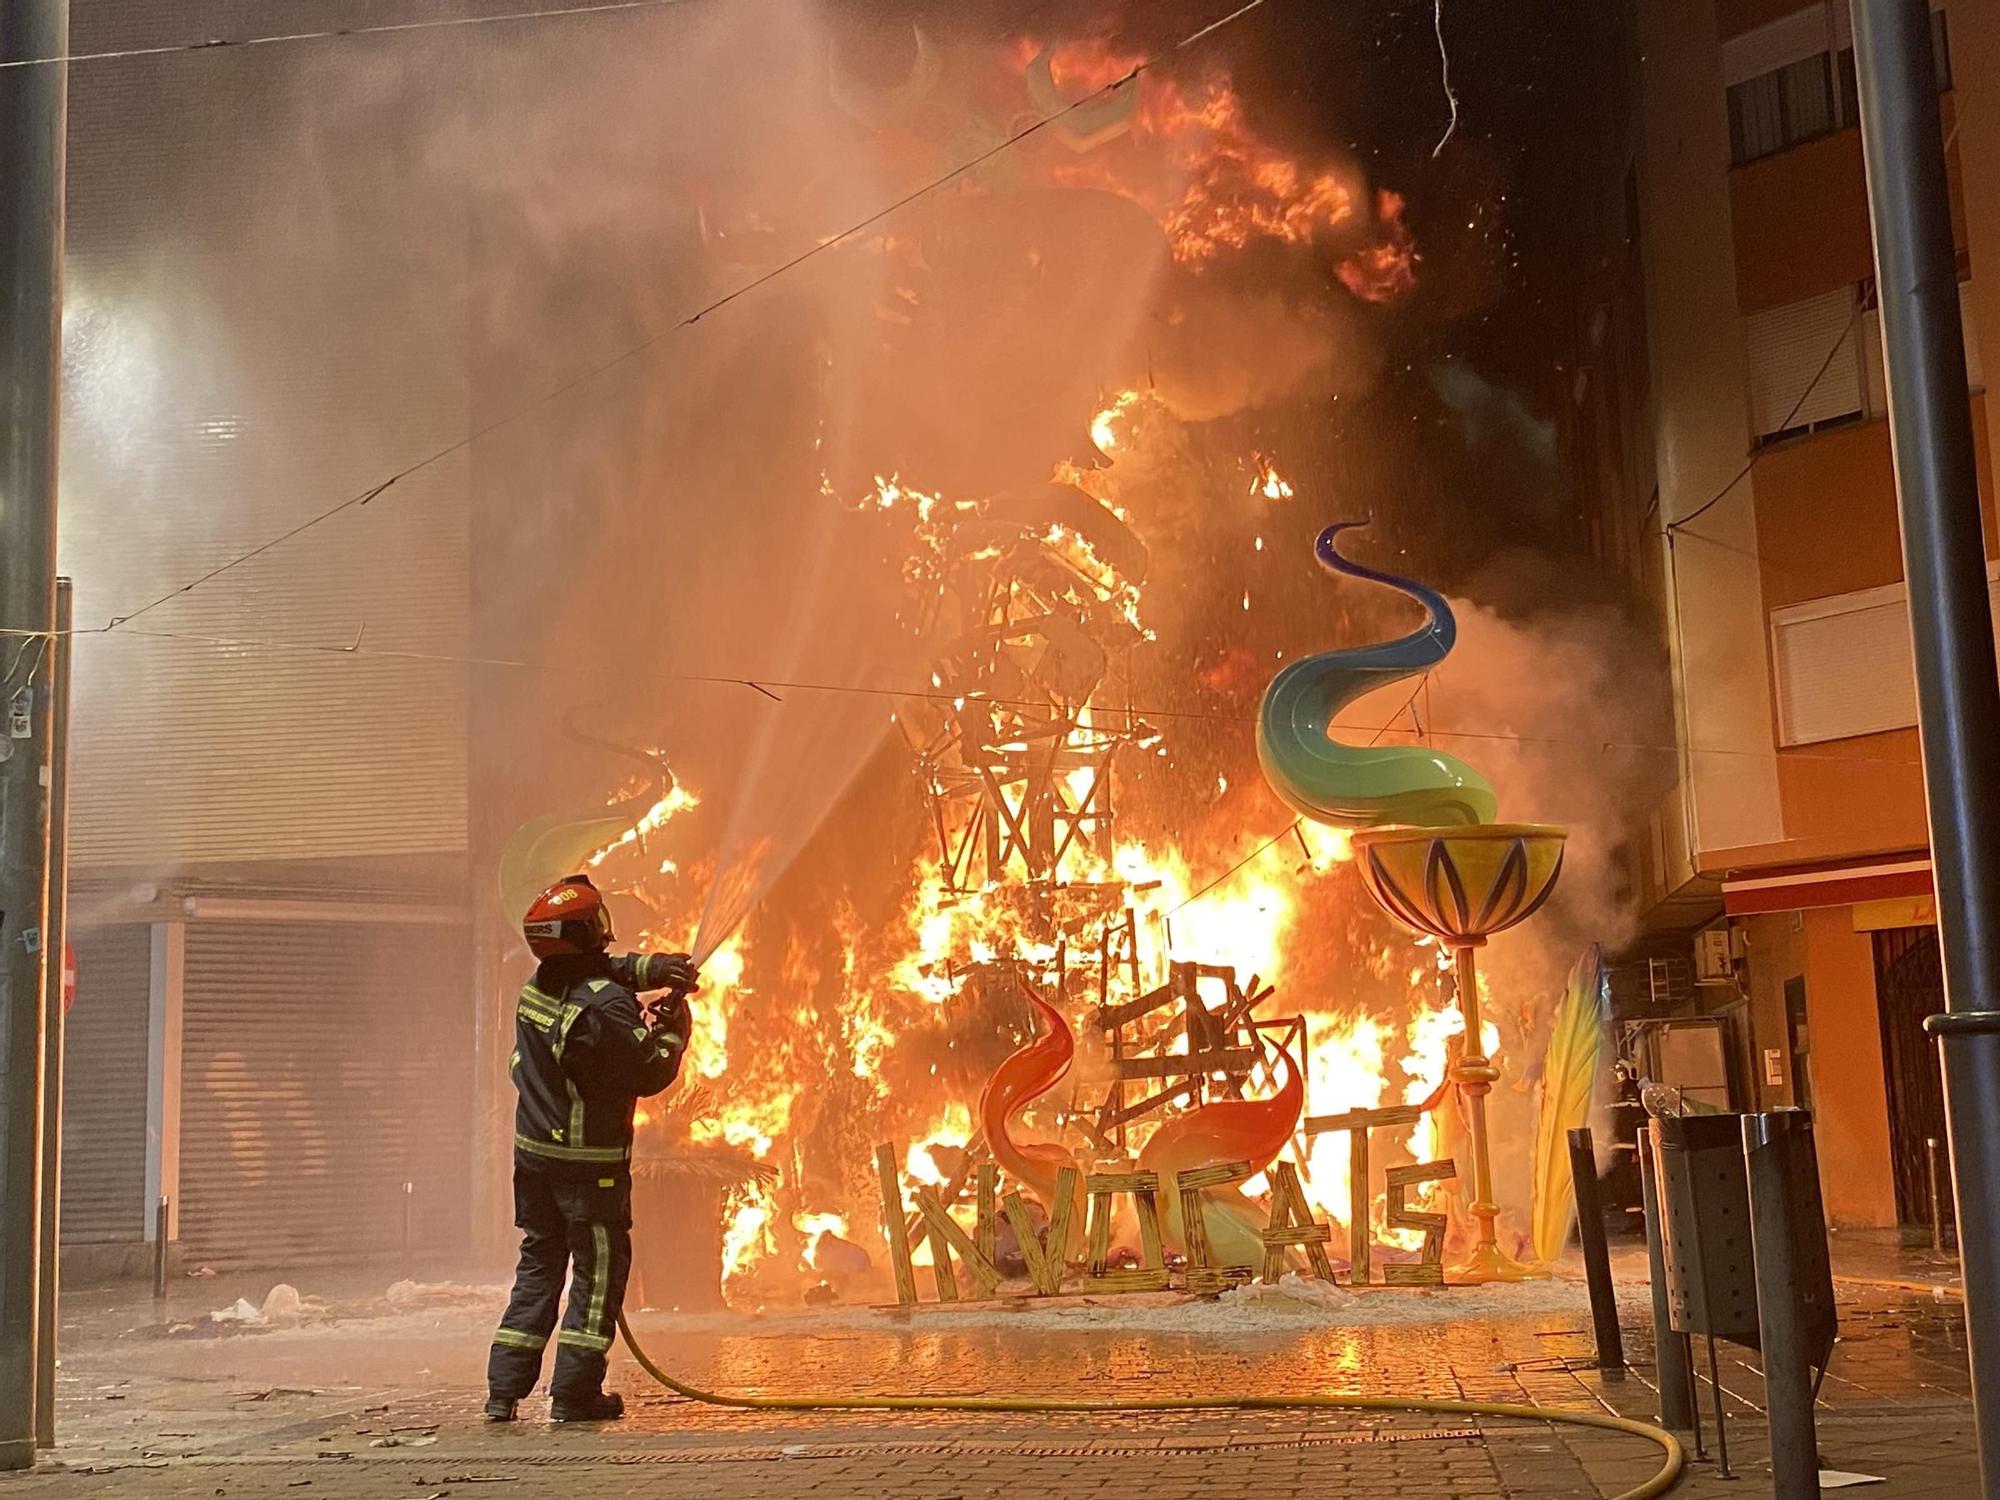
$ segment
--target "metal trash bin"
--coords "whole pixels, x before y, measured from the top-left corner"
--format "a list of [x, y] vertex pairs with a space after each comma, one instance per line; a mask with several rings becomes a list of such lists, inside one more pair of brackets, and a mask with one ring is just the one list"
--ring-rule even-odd
[[[1725, 1408], [1716, 1343], [1721, 1338], [1757, 1349], [1760, 1342], [1746, 1161], [1743, 1152], [1740, 1114], [1656, 1114], [1651, 1133], [1658, 1187], [1667, 1312], [1673, 1332], [1704, 1337], [1717, 1434], [1718, 1477], [1733, 1478], [1729, 1465]], [[1697, 1457], [1702, 1456], [1698, 1417], [1694, 1418]]]
[[[1813, 1368], [1823, 1372], [1837, 1336], [1835, 1303], [1810, 1113], [1790, 1109], [1768, 1114], [1658, 1114], [1650, 1124], [1661, 1220], [1662, 1262], [1669, 1326], [1677, 1333], [1702, 1336], [1706, 1340], [1722, 1477], [1729, 1477], [1726, 1420], [1715, 1342], [1723, 1339], [1763, 1352], [1772, 1432], [1773, 1463], [1780, 1497], [1817, 1493], [1817, 1454], [1812, 1432]], [[1752, 1170], [1759, 1190], [1753, 1213]]]
[[1663, 1235], [1671, 1327], [1677, 1331], [1735, 1342], [1756, 1349], [1760, 1345], [1749, 1199], [1741, 1114], [1663, 1116], [1653, 1121], [1653, 1139], [1662, 1201]]

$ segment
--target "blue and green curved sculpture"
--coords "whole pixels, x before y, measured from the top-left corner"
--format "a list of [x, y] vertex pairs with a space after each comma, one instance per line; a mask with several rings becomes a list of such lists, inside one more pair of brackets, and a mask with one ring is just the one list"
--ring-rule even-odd
[[1493, 788], [1479, 772], [1456, 756], [1421, 745], [1347, 745], [1330, 737], [1330, 727], [1340, 712], [1368, 692], [1431, 670], [1444, 660], [1455, 643], [1456, 622], [1446, 599], [1423, 584], [1351, 561], [1339, 554], [1337, 537], [1367, 522], [1341, 522], [1328, 526], [1317, 538], [1314, 555], [1328, 572], [1380, 584], [1402, 592], [1423, 606], [1429, 618], [1423, 627], [1398, 639], [1312, 654], [1282, 669], [1267, 687], [1260, 709], [1257, 744], [1264, 775], [1277, 794], [1301, 816], [1326, 825], [1354, 829], [1386, 825], [1453, 827], [1493, 822], [1497, 808]]

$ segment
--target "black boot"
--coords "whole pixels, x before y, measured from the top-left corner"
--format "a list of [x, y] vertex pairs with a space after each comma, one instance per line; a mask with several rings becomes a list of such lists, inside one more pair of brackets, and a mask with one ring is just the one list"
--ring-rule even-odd
[[600, 1392], [580, 1397], [556, 1397], [552, 1403], [551, 1416], [554, 1422], [601, 1422], [621, 1419], [624, 1414], [622, 1397], [614, 1393]]
[[493, 1395], [488, 1398], [483, 1408], [485, 1420], [491, 1423], [512, 1423], [516, 1418], [517, 1400], [503, 1396]]

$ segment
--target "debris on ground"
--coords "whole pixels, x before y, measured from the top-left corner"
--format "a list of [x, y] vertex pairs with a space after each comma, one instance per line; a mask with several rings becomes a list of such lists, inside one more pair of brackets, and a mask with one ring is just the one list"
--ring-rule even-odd
[[504, 1300], [508, 1289], [504, 1287], [470, 1285], [455, 1283], [421, 1283], [404, 1278], [387, 1288], [386, 1301], [399, 1312], [426, 1309], [470, 1308], [487, 1309]]
[[239, 1298], [230, 1307], [213, 1311], [209, 1315], [211, 1323], [258, 1328], [295, 1328], [310, 1320], [325, 1319], [329, 1310], [324, 1299], [303, 1297], [297, 1288], [287, 1283], [278, 1283], [271, 1288], [261, 1306], [253, 1304], [245, 1298]]
[[278, 1327], [296, 1326], [305, 1317], [305, 1305], [297, 1288], [287, 1283], [278, 1283], [271, 1288], [260, 1311], [259, 1322], [265, 1326]]

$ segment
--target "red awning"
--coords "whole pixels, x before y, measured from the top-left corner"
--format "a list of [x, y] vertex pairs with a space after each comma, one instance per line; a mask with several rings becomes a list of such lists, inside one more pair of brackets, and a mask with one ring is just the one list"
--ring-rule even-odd
[[1725, 912], [1733, 916], [1853, 904], [1863, 902], [1933, 894], [1932, 868], [1927, 856], [1855, 865], [1806, 867], [1768, 870], [1724, 879], [1722, 890]]

